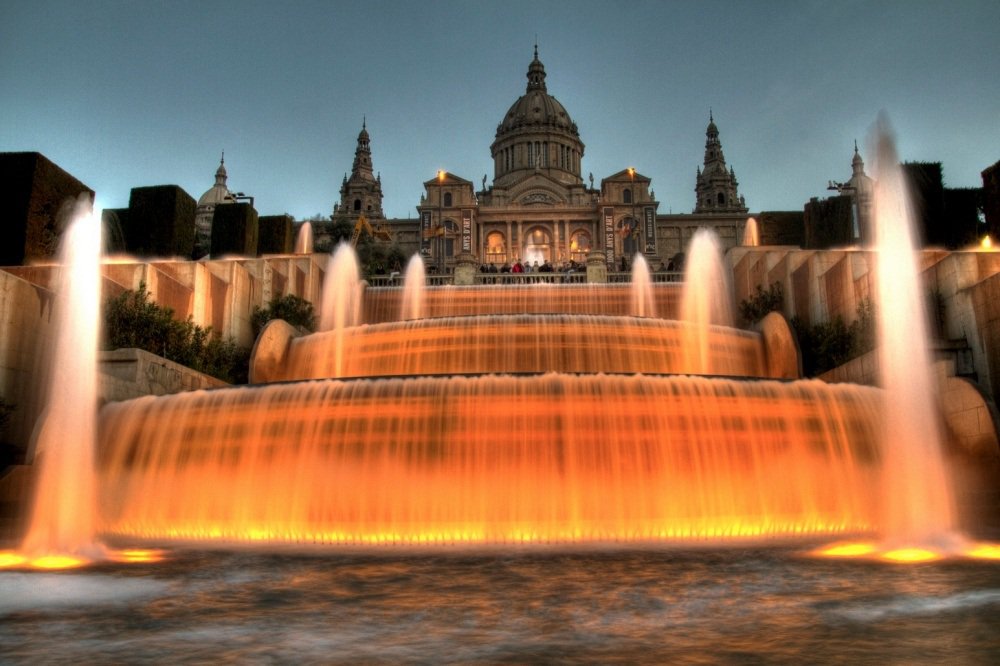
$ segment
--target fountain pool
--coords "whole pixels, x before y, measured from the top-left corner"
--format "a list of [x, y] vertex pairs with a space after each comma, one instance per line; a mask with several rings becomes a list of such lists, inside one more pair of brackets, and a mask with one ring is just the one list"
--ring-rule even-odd
[[989, 664], [1000, 659], [995, 618], [1000, 608], [1000, 566], [966, 561], [898, 567], [870, 561], [815, 560], [794, 547], [559, 551], [509, 548], [499, 553], [468, 552], [292, 553], [248, 551], [178, 551], [157, 565], [104, 564], [69, 573], [0, 573], [0, 661], [11, 663], [164, 663], [478, 663], [712, 663]]

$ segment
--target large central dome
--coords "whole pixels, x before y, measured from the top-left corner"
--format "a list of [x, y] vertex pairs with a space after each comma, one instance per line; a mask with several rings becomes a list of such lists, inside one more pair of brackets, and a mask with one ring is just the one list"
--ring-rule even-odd
[[535, 57], [529, 65], [527, 91], [510, 108], [498, 127], [496, 136], [497, 140], [507, 133], [527, 126], [532, 129], [542, 126], [561, 129], [574, 136], [580, 136], [577, 127], [559, 101], [547, 92], [544, 66], [538, 58], [536, 48]]
[[495, 180], [520, 171], [542, 169], [560, 181], [579, 183], [579, 163], [584, 149], [577, 126], [561, 103], [547, 92], [545, 68], [539, 59], [536, 45], [533, 59], [528, 67], [526, 92], [514, 102], [498, 125], [495, 140], [490, 149], [495, 162]]

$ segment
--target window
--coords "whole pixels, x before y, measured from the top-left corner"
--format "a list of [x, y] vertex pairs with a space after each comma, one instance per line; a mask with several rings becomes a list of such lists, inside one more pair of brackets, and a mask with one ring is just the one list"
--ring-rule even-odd
[[725, 196], [722, 192], [718, 193], [718, 204], [721, 205], [725, 205]]
[[361, 210], [361, 200], [359, 199], [355, 199], [353, 203], [353, 210], [357, 212]]
[[446, 207], [451, 207], [453, 204], [452, 193], [448, 192], [444, 193], [443, 205]]
[[628, 204], [632, 204], [632, 193], [630, 189], [627, 188], [623, 190], [623, 203]]

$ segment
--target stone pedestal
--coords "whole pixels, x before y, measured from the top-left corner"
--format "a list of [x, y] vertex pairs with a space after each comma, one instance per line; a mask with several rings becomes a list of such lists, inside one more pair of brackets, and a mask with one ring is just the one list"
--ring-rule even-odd
[[604, 254], [600, 252], [592, 252], [588, 254], [586, 265], [587, 282], [600, 284], [607, 283], [607, 266]]
[[478, 271], [478, 262], [475, 256], [470, 253], [464, 252], [456, 257], [453, 282], [455, 286], [470, 286], [475, 284], [476, 275]]

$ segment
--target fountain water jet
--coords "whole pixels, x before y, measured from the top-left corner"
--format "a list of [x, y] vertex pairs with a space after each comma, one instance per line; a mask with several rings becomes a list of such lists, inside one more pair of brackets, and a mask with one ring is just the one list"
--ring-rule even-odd
[[690, 335], [685, 350], [692, 357], [688, 365], [696, 369], [697, 374], [724, 374], [727, 369], [714, 363], [710, 343], [709, 326], [733, 326], [733, 316], [731, 280], [724, 261], [721, 243], [714, 231], [701, 227], [693, 235], [686, 258], [680, 310], [680, 318], [689, 324]]
[[[344, 340], [348, 328], [355, 326], [360, 322], [362, 286], [357, 256], [352, 246], [342, 242], [337, 247], [328, 263], [323, 285], [319, 327], [319, 331], [333, 331], [335, 340], [333, 345], [324, 350], [324, 355], [333, 357], [334, 376], [341, 376]], [[330, 365], [329, 361], [324, 359], [324, 365]]]
[[742, 243], [743, 246], [752, 247], [756, 247], [760, 245], [759, 230], [759, 226], [757, 220], [753, 217], [749, 217], [746, 222]]
[[100, 293], [101, 213], [93, 210], [88, 196], [82, 194], [74, 206], [73, 218], [62, 239], [59, 262], [62, 266], [55, 292], [56, 334], [47, 405], [36, 427], [33, 449], [37, 468], [36, 491], [28, 529], [19, 552], [37, 567], [68, 567], [104, 557], [105, 549], [96, 539], [97, 492], [94, 469], [96, 435], [98, 323], [100, 312]]
[[418, 254], [414, 254], [407, 264], [402, 295], [401, 320], [421, 319], [424, 315], [423, 305], [425, 288], [425, 266], [422, 257]]
[[314, 249], [313, 232], [311, 222], [306, 221], [300, 227], [296, 238], [294, 252], [296, 254], [312, 254]]
[[632, 315], [640, 317], [656, 317], [651, 287], [652, 281], [648, 265], [645, 259], [641, 254], [637, 254], [632, 264]]
[[943, 459], [941, 430], [935, 399], [936, 391], [929, 348], [929, 337], [922, 283], [917, 265], [917, 246], [913, 237], [914, 215], [887, 120], [884, 115], [879, 118], [876, 130], [876, 156], [875, 214], [877, 307], [881, 384], [887, 393], [884, 456], [884, 481], [885, 503], [884, 538], [889, 546], [897, 543], [941, 548], [950, 546], [955, 537], [953, 499]]

